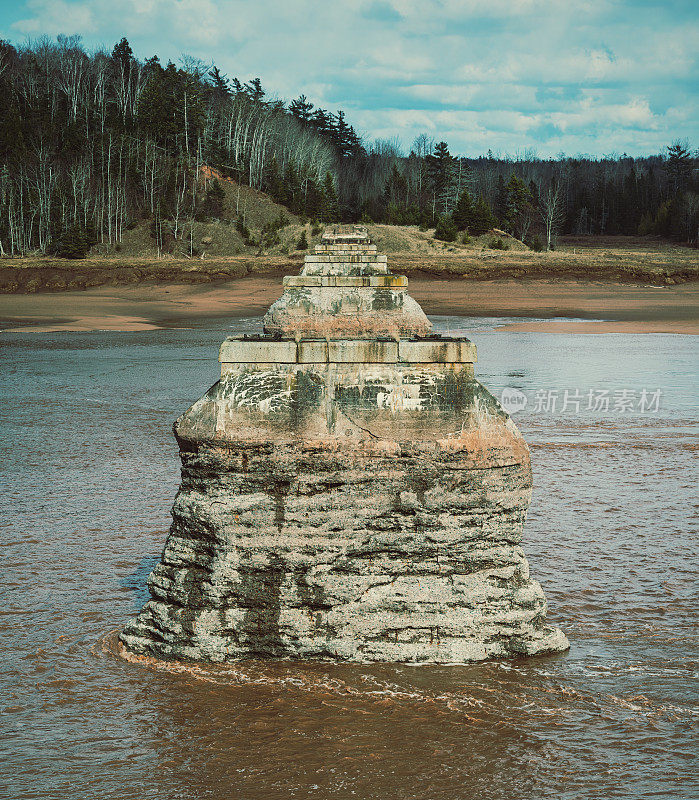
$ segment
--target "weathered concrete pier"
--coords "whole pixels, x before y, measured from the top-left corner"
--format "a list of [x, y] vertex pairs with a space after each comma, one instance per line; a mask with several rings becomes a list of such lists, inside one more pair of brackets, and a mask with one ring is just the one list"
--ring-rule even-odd
[[453, 663], [566, 650], [569, 644], [561, 631], [546, 625], [546, 600], [539, 584], [531, 578], [520, 541], [532, 490], [528, 445], [506, 413], [474, 377], [475, 347], [468, 339], [430, 335], [430, 321], [407, 292], [407, 279], [393, 274], [362, 228], [327, 231], [299, 275], [285, 278], [283, 294], [264, 317], [265, 335], [228, 338], [220, 347], [221, 379], [174, 424], [183, 464], [181, 486], [173, 507], [173, 522], [160, 562], [148, 579], [151, 599], [119, 637], [130, 651], [161, 657], [218, 661], [254, 657]]

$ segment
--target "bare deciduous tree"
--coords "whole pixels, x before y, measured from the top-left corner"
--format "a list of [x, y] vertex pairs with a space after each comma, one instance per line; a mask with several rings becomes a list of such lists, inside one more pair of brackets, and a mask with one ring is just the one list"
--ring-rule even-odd
[[561, 183], [554, 178], [550, 182], [547, 190], [540, 195], [539, 200], [539, 211], [544, 227], [546, 239], [546, 250], [550, 250], [552, 245], [552, 240], [560, 225], [563, 219], [564, 214], [563, 203], [563, 192]]

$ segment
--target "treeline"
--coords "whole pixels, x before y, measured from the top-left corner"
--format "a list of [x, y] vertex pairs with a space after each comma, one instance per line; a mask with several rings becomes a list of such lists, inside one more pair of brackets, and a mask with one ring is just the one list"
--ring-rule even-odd
[[[157, 241], [181, 239], [192, 220], [209, 214], [218, 204], [219, 187], [201, 177], [204, 164], [254, 188], [272, 190], [295, 212], [308, 218], [336, 219], [338, 214], [336, 185], [338, 161], [362, 147], [358, 137], [343, 117], [313, 107], [302, 98], [288, 109], [283, 102], [268, 99], [258, 78], [246, 83], [228, 79], [216, 68], [186, 57], [180, 69], [170, 62], [163, 67], [156, 56], [140, 63], [125, 38], [110, 52], [85, 53], [78, 37], [59, 37], [55, 42], [45, 38], [19, 48], [0, 40], [0, 232], [0, 254], [10, 253], [79, 251], [96, 242], [119, 243], [125, 230], [144, 218], [153, 219]], [[161, 236], [164, 225], [169, 236]]]
[[[663, 154], [643, 158], [559, 159], [555, 160], [452, 157], [447, 144], [420, 135], [407, 155], [385, 140], [365, 144], [341, 111], [333, 114], [310, 103], [304, 95], [289, 103], [269, 97], [258, 78], [243, 83], [198, 60], [185, 57], [180, 65], [162, 65], [157, 57], [139, 62], [124, 38], [109, 52], [86, 53], [78, 37], [60, 37], [55, 41], [44, 38], [20, 47], [0, 42], [0, 255], [31, 252], [79, 255], [95, 242], [118, 244], [127, 229], [146, 219], [161, 250], [191, 235], [193, 220], [223, 217], [223, 193], [211, 170], [268, 193], [301, 218], [323, 221], [370, 221], [438, 227], [438, 235], [451, 239], [461, 230], [476, 235], [497, 224], [522, 240], [552, 245], [557, 233], [599, 234], [654, 234], [696, 243], [698, 203], [697, 159], [686, 144], [675, 143]], [[245, 209], [236, 208], [233, 221], [246, 231]]]
[[[459, 229], [478, 236], [496, 224], [523, 241], [541, 240], [550, 247], [556, 234], [656, 235], [696, 244], [699, 221], [699, 177], [697, 154], [690, 151], [688, 142], [675, 142], [662, 154], [639, 158], [628, 157], [539, 159], [532, 155], [514, 159], [486, 156], [475, 159], [452, 156], [445, 141], [435, 144], [425, 136], [417, 138], [408, 157], [402, 154], [393, 146], [384, 142], [363, 158], [372, 165], [365, 173], [374, 175], [373, 183], [360, 199], [363, 214], [368, 218], [398, 224], [439, 225], [440, 233], [451, 239]], [[356, 180], [353, 186], [368, 186]]]

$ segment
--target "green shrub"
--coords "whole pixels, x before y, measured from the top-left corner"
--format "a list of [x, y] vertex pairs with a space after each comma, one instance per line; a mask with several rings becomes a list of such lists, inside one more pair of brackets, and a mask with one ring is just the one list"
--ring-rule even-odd
[[305, 228], [302, 232], [296, 247], [297, 250], [304, 250], [308, 249], [308, 243]]
[[289, 220], [287, 216], [281, 211], [278, 216], [275, 220], [267, 225], [272, 229], [279, 230], [283, 228], [289, 224]]
[[496, 239], [491, 239], [488, 245], [489, 249], [505, 251], [510, 249], [509, 244], [504, 242], [501, 238]]
[[638, 227], [638, 235], [645, 236], [654, 233], [654, 221], [653, 216], [650, 212], [646, 212], [641, 218]]
[[315, 221], [313, 221], [311, 231], [311, 236], [316, 236], [323, 232], [323, 227], [319, 222]]
[[260, 233], [259, 241], [257, 242], [260, 255], [265, 250], [278, 245], [280, 241], [278, 234], [275, 232], [270, 233], [263, 230]]
[[[268, 248], [280, 244], [279, 230], [289, 223], [287, 219], [282, 213], [277, 218], [266, 223], [261, 227], [259, 245], [261, 249]], [[252, 242], [252, 237], [249, 238]]]
[[476, 236], [485, 234], [495, 225], [495, 218], [489, 206], [481, 195], [473, 208], [469, 230]]
[[434, 238], [437, 239], [448, 242], [453, 242], [456, 240], [458, 232], [455, 224], [450, 216], [441, 216], [437, 222]]
[[223, 214], [223, 208], [225, 196], [224, 190], [219, 180], [214, 179], [207, 190], [204, 201], [200, 210], [205, 217], [219, 219]]
[[55, 252], [58, 257], [69, 259], [82, 259], [86, 257], [91, 245], [90, 238], [86, 230], [79, 225], [73, 225], [62, 234], [55, 243]]
[[243, 240], [244, 246], [254, 246], [255, 242], [251, 235], [250, 231], [241, 219], [236, 220], [236, 228], [238, 232], [241, 236]]

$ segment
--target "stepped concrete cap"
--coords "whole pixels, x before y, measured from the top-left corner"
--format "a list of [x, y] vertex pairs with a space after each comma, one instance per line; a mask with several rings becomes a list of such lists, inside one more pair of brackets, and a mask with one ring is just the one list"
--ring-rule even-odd
[[309, 338], [355, 338], [373, 339], [378, 337], [411, 338], [429, 334], [432, 326], [420, 306], [407, 292], [408, 282], [406, 277], [389, 272], [386, 255], [377, 253], [365, 227], [357, 226], [327, 228], [314, 252], [305, 256], [303, 269], [299, 275], [285, 277], [283, 295], [271, 306], [264, 319], [265, 333], [296, 339]]

